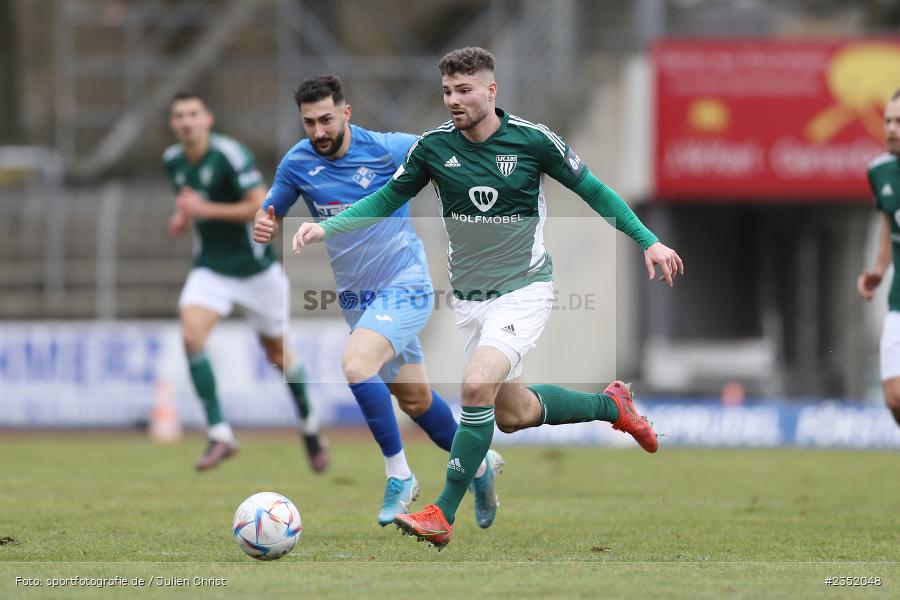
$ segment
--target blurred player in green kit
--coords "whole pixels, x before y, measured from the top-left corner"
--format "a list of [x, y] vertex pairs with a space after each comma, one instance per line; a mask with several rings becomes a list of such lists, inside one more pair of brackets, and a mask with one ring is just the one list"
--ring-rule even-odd
[[885, 106], [885, 139], [887, 151], [870, 162], [868, 166], [868, 178], [877, 208], [884, 215], [877, 258], [874, 266], [860, 274], [857, 281], [857, 288], [862, 297], [867, 300], [872, 298], [888, 267], [895, 264], [895, 271], [889, 294], [889, 311], [885, 318], [880, 345], [880, 368], [885, 401], [896, 422], [900, 425], [900, 279], [896, 274], [897, 256], [900, 251], [900, 88]]
[[209, 469], [238, 452], [238, 445], [231, 427], [223, 418], [218, 396], [214, 371], [205, 351], [206, 340], [218, 320], [230, 314], [236, 303], [243, 309], [270, 362], [287, 375], [288, 385], [300, 417], [300, 430], [312, 469], [318, 473], [327, 469], [328, 457], [307, 397], [301, 367], [293, 363], [284, 338], [288, 301], [289, 285], [270, 245], [255, 243], [252, 238], [253, 219], [267, 192], [250, 150], [236, 140], [212, 132], [214, 117], [203, 98], [197, 94], [179, 93], [171, 101], [169, 125], [178, 141], [163, 153], [164, 166], [175, 190], [175, 211], [169, 221], [169, 235], [179, 236], [193, 224], [195, 234], [194, 263], [179, 299], [181, 329], [192, 381], [206, 413], [208, 446], [195, 466], [200, 472]]

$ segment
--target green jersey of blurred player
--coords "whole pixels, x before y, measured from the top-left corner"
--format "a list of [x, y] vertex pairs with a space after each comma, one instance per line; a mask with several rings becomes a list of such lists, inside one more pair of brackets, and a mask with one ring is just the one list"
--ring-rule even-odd
[[880, 367], [885, 401], [896, 422], [900, 425], [900, 280], [895, 273], [900, 253], [900, 89], [898, 89], [885, 107], [885, 137], [887, 152], [874, 159], [868, 166], [868, 178], [877, 208], [883, 215], [878, 254], [874, 266], [859, 275], [856, 288], [865, 300], [871, 299], [882, 280], [887, 269], [892, 264], [896, 265], [889, 295], [889, 311], [885, 318], [880, 345]]
[[180, 93], [171, 101], [169, 125], [178, 142], [166, 150], [163, 156], [166, 171], [175, 189], [175, 210], [169, 221], [169, 234], [179, 237], [192, 223], [195, 234], [194, 264], [179, 298], [181, 328], [192, 381], [205, 410], [209, 443], [195, 467], [202, 471], [235, 454], [238, 447], [233, 431], [222, 415], [212, 366], [205, 352], [206, 339], [219, 319], [228, 315], [235, 304], [242, 307], [270, 362], [287, 374], [288, 386], [297, 406], [301, 421], [301, 432], [312, 468], [319, 473], [327, 467], [328, 455], [321, 441], [316, 420], [311, 415], [300, 368], [293, 363], [284, 338], [288, 283], [271, 247], [252, 241], [252, 221], [266, 194], [263, 179], [249, 150], [236, 140], [212, 132], [214, 117], [203, 98], [195, 94]]

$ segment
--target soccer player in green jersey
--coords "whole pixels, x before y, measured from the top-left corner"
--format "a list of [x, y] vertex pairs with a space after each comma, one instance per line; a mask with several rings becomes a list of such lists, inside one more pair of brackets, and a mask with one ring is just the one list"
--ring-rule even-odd
[[435, 503], [416, 513], [396, 516], [395, 523], [405, 532], [442, 548], [449, 543], [457, 508], [491, 442], [495, 423], [504, 433], [537, 426], [601, 420], [632, 435], [647, 452], [657, 451], [657, 439], [648, 421], [636, 413], [628, 385], [616, 380], [602, 394], [581, 392], [554, 385], [523, 385], [522, 361], [543, 330], [553, 304], [552, 263], [544, 246], [542, 228], [547, 212], [541, 175], [548, 174], [576, 192], [597, 212], [642, 246], [649, 276], [653, 278], [658, 265], [669, 286], [684, 269], [680, 257], [648, 231], [620, 197], [591, 174], [579, 156], [548, 128], [495, 108], [494, 56], [482, 48], [464, 48], [446, 54], [440, 62], [443, 96], [452, 120], [422, 135], [388, 184], [336, 216], [317, 224], [303, 223], [293, 238], [294, 252], [299, 253], [304, 245], [346, 231], [366, 226], [375, 218], [386, 217], [432, 180], [439, 197], [450, 242], [448, 259], [457, 325], [466, 340], [465, 349], [468, 361], [463, 373], [461, 421], [451, 447], [444, 488]]
[[301, 432], [312, 468], [319, 473], [327, 468], [328, 456], [307, 399], [300, 365], [294, 365], [284, 341], [285, 309], [289, 286], [271, 247], [252, 241], [253, 219], [265, 196], [264, 182], [248, 149], [235, 140], [212, 132], [214, 117], [203, 98], [195, 94], [181, 93], [173, 98], [170, 107], [170, 127], [179, 142], [165, 150], [163, 157], [166, 171], [175, 189], [175, 211], [168, 222], [171, 236], [181, 235], [193, 223], [196, 237], [194, 263], [179, 299], [181, 328], [192, 381], [206, 413], [208, 446], [194, 467], [203, 472], [236, 453], [238, 447], [233, 431], [222, 415], [212, 366], [204, 350], [207, 338], [219, 319], [228, 315], [235, 304], [241, 306], [258, 335], [269, 361], [288, 375], [290, 392], [298, 408]]
[[[868, 178], [872, 192], [875, 197], [877, 209], [883, 213], [883, 221], [878, 252], [875, 265], [859, 274], [857, 288], [863, 299], [870, 300], [889, 266], [898, 264], [897, 257], [900, 252], [900, 88], [885, 106], [885, 136], [887, 152], [874, 159], [868, 166]], [[895, 272], [889, 294], [889, 311], [885, 317], [880, 345], [880, 367], [885, 403], [900, 426], [900, 281]]]

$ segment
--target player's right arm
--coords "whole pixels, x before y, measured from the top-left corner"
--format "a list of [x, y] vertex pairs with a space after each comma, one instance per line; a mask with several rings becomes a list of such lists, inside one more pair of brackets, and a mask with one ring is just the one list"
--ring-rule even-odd
[[[174, 211], [168, 220], [167, 227], [168, 232], [171, 237], [178, 237], [184, 233], [190, 226], [190, 217], [178, 208], [177, 203], [173, 202], [174, 206]], [[173, 186], [173, 190], [177, 198], [178, 190], [178, 186], [175, 181], [175, 171], [173, 165], [167, 158], [172, 149], [166, 151], [163, 156], [163, 164], [167, 175]]]
[[261, 207], [257, 212], [254, 219], [253, 240], [259, 243], [267, 243], [271, 242], [277, 232], [278, 226], [283, 217], [276, 216], [274, 207], [269, 206], [267, 211], [263, 211]]
[[677, 275], [685, 273], [683, 263], [677, 252], [661, 243], [655, 235], [644, 225], [627, 204], [616, 192], [593, 175], [579, 156], [557, 136], [548, 130], [538, 137], [540, 159], [543, 171], [579, 195], [593, 210], [613, 224], [614, 227], [629, 236], [642, 248], [648, 275], [651, 280], [655, 277], [657, 265], [662, 273], [659, 279], [665, 281], [671, 288]]
[[342, 212], [319, 223], [303, 222], [294, 237], [292, 244], [294, 253], [298, 255], [306, 244], [320, 242], [334, 235], [366, 228], [391, 215], [405, 204], [423, 188], [430, 179], [426, 158], [426, 148], [420, 143], [421, 137], [410, 149], [404, 162], [400, 165], [390, 181], [381, 188], [363, 198]]
[[317, 243], [336, 234], [350, 232], [368, 227], [391, 215], [409, 201], [410, 197], [397, 193], [393, 188], [393, 180], [375, 192], [368, 195], [337, 215], [324, 220], [319, 223], [303, 222], [294, 236], [292, 244], [294, 253], [299, 254], [304, 246], [310, 243]]
[[871, 268], [865, 270], [858, 276], [857, 283], [857, 289], [862, 298], [869, 301], [873, 296], [875, 291], [880, 284], [887, 269], [892, 264], [892, 259], [889, 217], [887, 213], [883, 213], [883, 218], [878, 250], [875, 263]]

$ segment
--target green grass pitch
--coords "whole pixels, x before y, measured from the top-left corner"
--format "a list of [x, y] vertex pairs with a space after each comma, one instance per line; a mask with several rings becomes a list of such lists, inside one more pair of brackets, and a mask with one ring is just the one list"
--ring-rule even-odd
[[[375, 444], [361, 436], [333, 435], [331, 472], [324, 476], [311, 475], [292, 434], [248, 432], [242, 436], [242, 454], [211, 472], [197, 475], [191, 468], [204, 443], [198, 436], [172, 446], [154, 445], [141, 436], [121, 434], [21, 434], [0, 431], [0, 598], [262, 597], [277, 593], [292, 597], [474, 597], [738, 598], [900, 597], [900, 456], [895, 452], [771, 450], [663, 449], [655, 456], [634, 449], [499, 447], [508, 463], [497, 484], [502, 506], [492, 529], [480, 530], [474, 525], [471, 495], [463, 500], [452, 543], [442, 553], [375, 523], [383, 489], [383, 464]], [[241, 500], [257, 491], [280, 491], [299, 505], [303, 520], [303, 539], [289, 556], [268, 564], [242, 555], [230, 534], [231, 515]], [[434, 499], [443, 480], [445, 455], [423, 439], [407, 442], [407, 456], [423, 487], [417, 508]], [[144, 578], [143, 588], [48, 587], [52, 578], [112, 578]], [[827, 588], [825, 577], [880, 577], [881, 586]], [[226, 586], [203, 585], [192, 578], [224, 578]], [[42, 586], [26, 586], [16, 577], [40, 580]]]

